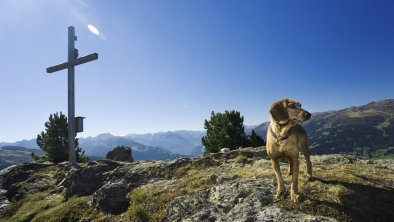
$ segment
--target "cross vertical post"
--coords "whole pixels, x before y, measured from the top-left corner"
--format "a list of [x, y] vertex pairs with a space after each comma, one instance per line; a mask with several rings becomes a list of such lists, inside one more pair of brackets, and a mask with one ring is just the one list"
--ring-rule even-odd
[[[75, 88], [75, 67], [71, 65], [68, 69], [68, 139], [69, 161], [72, 166], [76, 163], [75, 144], [75, 139], [76, 135], [75, 130]], [[75, 42], [76, 38], [75, 34], [75, 30], [73, 26], [69, 26], [68, 29], [68, 62], [70, 63], [76, 59], [75, 50]]]
[[[93, 53], [83, 57], [78, 58], [78, 51], [75, 47], [75, 41], [78, 39], [75, 35], [75, 30], [73, 26], [69, 26], [68, 29], [68, 61], [48, 68], [46, 69], [47, 73], [51, 73], [66, 69], [68, 70], [68, 139], [69, 161], [70, 165], [75, 165], [76, 161], [75, 142], [76, 132], [83, 132], [83, 126], [82, 121], [83, 117], [79, 117], [75, 118], [75, 80], [74, 76], [75, 72], [75, 66], [89, 62], [98, 59], [98, 53]], [[78, 121], [78, 130], [76, 126]]]

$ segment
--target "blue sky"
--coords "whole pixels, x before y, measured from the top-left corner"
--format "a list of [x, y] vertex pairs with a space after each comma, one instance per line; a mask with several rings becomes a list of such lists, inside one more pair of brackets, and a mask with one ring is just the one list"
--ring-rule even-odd
[[[117, 135], [175, 130], [202, 130], [204, 120], [210, 117], [211, 111], [238, 110], [245, 118], [245, 125], [255, 125], [269, 120], [268, 110], [271, 103], [278, 99], [286, 97], [294, 98], [302, 102], [304, 107], [312, 112], [338, 109], [394, 97], [394, 1], [327, 1], [285, 1], [175, 0], [162, 1], [48, 0], [1, 0], [0, 5], [0, 141], [12, 142], [17, 140], [35, 138], [43, 129], [50, 114], [59, 111], [67, 114], [67, 71], [46, 75], [45, 68], [67, 61], [67, 27], [71, 25], [75, 27], [78, 38], [76, 45], [81, 56], [95, 52], [99, 53], [99, 60], [76, 67], [76, 115], [85, 116], [85, 132], [77, 135], [83, 137], [109, 132]], [[89, 23], [99, 29], [101, 35], [95, 35], [87, 29]]]

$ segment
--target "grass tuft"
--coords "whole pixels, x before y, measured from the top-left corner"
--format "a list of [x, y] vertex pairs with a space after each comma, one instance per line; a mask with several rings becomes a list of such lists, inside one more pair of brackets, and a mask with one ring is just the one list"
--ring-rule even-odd
[[235, 157], [235, 162], [238, 163], [243, 163], [244, 164], [248, 162], [248, 158], [243, 155], [239, 155]]

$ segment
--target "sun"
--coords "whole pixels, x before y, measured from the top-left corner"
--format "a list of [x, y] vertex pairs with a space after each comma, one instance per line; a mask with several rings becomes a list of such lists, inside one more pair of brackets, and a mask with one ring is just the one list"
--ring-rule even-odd
[[95, 35], [100, 35], [100, 31], [94, 26], [90, 24], [87, 25], [87, 26], [90, 31]]

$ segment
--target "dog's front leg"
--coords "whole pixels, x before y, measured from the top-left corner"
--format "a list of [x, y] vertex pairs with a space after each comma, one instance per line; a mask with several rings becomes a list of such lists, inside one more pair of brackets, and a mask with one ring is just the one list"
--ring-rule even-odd
[[310, 156], [305, 156], [307, 168], [307, 180], [310, 181], [313, 179], [312, 172], [312, 165], [310, 160]]
[[299, 162], [298, 157], [292, 160], [291, 160], [293, 167], [292, 178], [291, 189], [290, 193], [291, 199], [293, 202], [298, 202], [299, 195], [298, 192], [298, 182], [299, 166]]
[[284, 182], [281, 174], [279, 162], [278, 160], [271, 159], [272, 166], [275, 172], [277, 181], [277, 189], [274, 196], [279, 197], [284, 193], [285, 189]]
[[306, 141], [305, 144], [301, 144], [300, 150], [301, 150], [305, 157], [307, 169], [307, 180], [310, 181], [313, 179], [312, 172], [312, 164], [310, 158], [310, 151], [308, 147]]
[[291, 161], [291, 159], [288, 160], [288, 166], [289, 164], [288, 169], [286, 176], [289, 177], [292, 175], [293, 168], [292, 164], [294, 163]]

